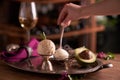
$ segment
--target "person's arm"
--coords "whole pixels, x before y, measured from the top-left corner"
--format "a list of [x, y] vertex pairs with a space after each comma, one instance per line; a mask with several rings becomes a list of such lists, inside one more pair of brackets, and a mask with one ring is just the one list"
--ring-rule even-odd
[[82, 8], [81, 9], [80, 15], [81, 17], [86, 16], [99, 15], [115, 15], [120, 14], [120, 0], [106, 0], [93, 4], [89, 5]]
[[66, 4], [60, 13], [58, 20], [58, 25], [63, 25], [61, 26], [66, 27], [70, 25], [71, 21], [77, 20], [83, 18], [87, 17], [85, 16], [101, 15], [115, 15], [120, 14], [120, 0], [103, 0], [103, 1], [96, 3], [84, 6], [77, 5], [70, 3], [71, 4]]

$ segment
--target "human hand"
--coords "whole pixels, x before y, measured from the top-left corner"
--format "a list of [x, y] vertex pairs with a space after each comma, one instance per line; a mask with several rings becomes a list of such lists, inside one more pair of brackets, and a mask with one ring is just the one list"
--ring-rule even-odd
[[65, 5], [60, 13], [57, 23], [59, 23], [57, 24], [63, 26], [61, 27], [65, 27], [69, 26], [72, 20], [77, 20], [79, 16], [79, 12], [80, 6], [78, 5], [72, 4], [74, 3], [70, 3]]
[[82, 8], [80, 5], [72, 4], [74, 3], [69, 3], [65, 5], [60, 13], [59, 17], [58, 18], [57, 24], [63, 26], [61, 27], [66, 27], [70, 25], [71, 21], [73, 21], [77, 20], [81, 18], [88, 18], [86, 16], [82, 16], [82, 15], [81, 9], [82, 11], [81, 7]]

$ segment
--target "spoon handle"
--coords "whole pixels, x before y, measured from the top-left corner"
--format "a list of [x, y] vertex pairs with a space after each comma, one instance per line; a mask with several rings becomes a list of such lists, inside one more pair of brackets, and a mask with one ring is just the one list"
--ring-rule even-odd
[[61, 27], [61, 31], [60, 40], [60, 48], [62, 48], [62, 43], [64, 31], [64, 27]]

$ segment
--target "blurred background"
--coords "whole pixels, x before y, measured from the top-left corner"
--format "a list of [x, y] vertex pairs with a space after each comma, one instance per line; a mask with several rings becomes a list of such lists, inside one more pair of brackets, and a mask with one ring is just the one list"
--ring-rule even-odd
[[[82, 46], [86, 46], [87, 47], [95, 52], [101, 52], [101, 51], [105, 52], [109, 52], [120, 53], [120, 35], [119, 37], [120, 31], [120, 15], [111, 15], [113, 16], [107, 15], [109, 16], [92, 16], [88, 19], [80, 19], [82, 20], [72, 22], [70, 26], [66, 28], [65, 27], [65, 32], [63, 40], [63, 46], [69, 45], [72, 49], [77, 48]], [[57, 22], [56, 22], [60, 11], [64, 5], [65, 4], [70, 2], [81, 5], [91, 4], [91, 3], [99, 1], [93, 0], [86, 0], [88, 2], [86, 3], [85, 3], [81, 1], [86, 1], [84, 0], [38, 0], [36, 1], [36, 5], [38, 16], [38, 21], [36, 27], [34, 27], [31, 31], [31, 37], [35, 37], [36, 38], [40, 41], [41, 39], [40, 34], [44, 31], [47, 36], [47, 38], [53, 40], [57, 46], [58, 45], [59, 45], [60, 32], [60, 28], [57, 24]], [[20, 0], [19, 1], [15, 0], [8, 0], [10, 1], [4, 0], [0, 0], [0, 51], [3, 51], [6, 47], [9, 44], [13, 43], [18, 44], [23, 44], [26, 39], [26, 33], [24, 29], [22, 28], [21, 28], [18, 17], [19, 13], [20, 4]], [[21, 0], [23, 1], [25, 0]]]

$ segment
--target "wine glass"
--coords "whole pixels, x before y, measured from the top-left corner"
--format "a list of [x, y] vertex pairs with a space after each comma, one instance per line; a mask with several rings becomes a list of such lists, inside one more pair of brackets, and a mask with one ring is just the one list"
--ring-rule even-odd
[[[25, 29], [27, 33], [27, 44], [30, 40], [30, 30], [36, 26], [38, 18], [37, 19], [37, 14], [35, 2], [21, 2], [19, 14], [19, 21], [21, 25], [21, 27]], [[30, 57], [32, 55], [32, 51], [33, 51], [31, 47], [27, 45], [25, 46], [26, 48], [28, 57], [27, 55], [28, 66], [29, 65], [31, 67], [33, 67], [31, 62]]]
[[27, 43], [30, 39], [30, 30], [36, 26], [38, 18], [37, 19], [37, 14], [35, 2], [21, 2], [19, 14], [19, 21], [21, 25], [21, 27], [25, 29], [27, 33]]

